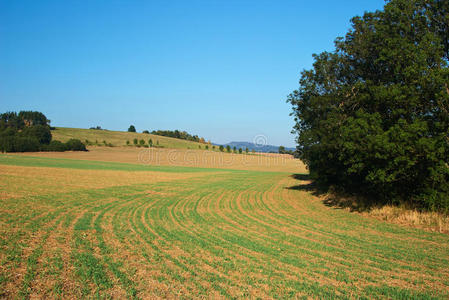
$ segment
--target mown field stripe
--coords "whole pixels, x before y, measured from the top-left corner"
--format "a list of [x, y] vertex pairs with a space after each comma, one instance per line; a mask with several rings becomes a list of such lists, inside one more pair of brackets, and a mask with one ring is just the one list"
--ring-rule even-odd
[[204, 172], [251, 172], [249, 171], [245, 171], [228, 169], [210, 168], [187, 167], [179, 166], [163, 166], [143, 164], [138, 161], [138, 157], [136, 157], [136, 164], [113, 162], [95, 161], [78, 159], [54, 158], [30, 156], [6, 154], [0, 154], [0, 165], [9, 165], [29, 167], [42, 167], [63, 168], [87, 170], [101, 170], [124, 171], [148, 171], [171, 172], [181, 173]]

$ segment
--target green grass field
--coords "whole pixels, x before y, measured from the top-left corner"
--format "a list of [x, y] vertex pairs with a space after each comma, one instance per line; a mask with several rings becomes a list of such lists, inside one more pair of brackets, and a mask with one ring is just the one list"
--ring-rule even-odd
[[53, 140], [58, 140], [64, 142], [72, 138], [79, 139], [84, 142], [87, 140], [91, 143], [96, 144], [100, 146], [104, 145], [103, 140], [114, 146], [126, 146], [126, 142], [129, 141], [132, 147], [135, 137], [139, 140], [143, 139], [147, 145], [150, 138], [156, 147], [158, 141], [160, 146], [165, 148], [180, 149], [199, 149], [200, 145], [204, 150], [205, 144], [179, 139], [149, 134], [127, 132], [123, 131], [97, 130], [73, 128], [56, 127], [56, 129], [52, 131]]
[[[326, 206], [288, 173], [143, 166], [128, 164], [0, 155], [1, 194], [0, 225], [0, 298], [254, 298], [419, 299], [447, 299], [449, 295], [449, 235], [401, 227]], [[79, 187], [72, 181], [75, 173], [92, 180], [91, 184]], [[117, 174], [119, 178], [138, 176], [129, 185], [115, 179]], [[30, 188], [25, 191], [19, 188], [23, 181]], [[32, 176], [33, 172], [39, 175], [39, 181]], [[58, 187], [45, 189], [56, 182]]]

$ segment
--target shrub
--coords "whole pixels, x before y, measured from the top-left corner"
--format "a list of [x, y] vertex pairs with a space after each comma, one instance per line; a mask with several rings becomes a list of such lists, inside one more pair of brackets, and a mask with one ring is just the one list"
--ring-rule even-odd
[[66, 144], [66, 148], [67, 150], [78, 151], [87, 151], [86, 146], [78, 139], [71, 139], [64, 144]]
[[54, 140], [50, 142], [49, 145], [44, 146], [43, 149], [45, 151], [62, 152], [67, 150], [67, 145], [59, 141], [55, 140]]
[[222, 153], [224, 151], [224, 147], [225, 146], [221, 145], [220, 144], [219, 149]]
[[128, 132], [136, 132], [136, 129], [134, 125], [130, 125], [129, 129], [128, 127]]
[[239, 148], [238, 152], [239, 150], [239, 154], [242, 154], [243, 151], [242, 148]]
[[135, 137], [133, 141], [134, 145], [138, 145], [138, 139], [136, 138]]
[[151, 133], [147, 130], [145, 130], [141, 133], [147, 134]]
[[148, 143], [149, 147], [152, 147], [153, 146], [153, 142], [152, 139], [149, 139]]
[[128, 139], [126, 142], [126, 145], [130, 145], [130, 141]]
[[139, 142], [139, 143], [141, 146], [145, 145], [145, 142], [142, 138]]

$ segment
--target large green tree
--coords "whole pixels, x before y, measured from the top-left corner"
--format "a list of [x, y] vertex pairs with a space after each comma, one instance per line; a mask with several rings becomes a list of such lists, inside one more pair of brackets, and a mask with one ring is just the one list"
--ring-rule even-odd
[[314, 55], [313, 69], [302, 71], [299, 89], [289, 95], [288, 100], [292, 105], [296, 124], [294, 128], [298, 135], [298, 149], [309, 168], [312, 176], [322, 184], [339, 186], [347, 191], [369, 195], [384, 202], [408, 201], [433, 209], [449, 210], [449, 24], [449, 0], [392, 0], [387, 2], [383, 10], [369, 13], [352, 19], [352, 27], [344, 38], [337, 38], [335, 51]]

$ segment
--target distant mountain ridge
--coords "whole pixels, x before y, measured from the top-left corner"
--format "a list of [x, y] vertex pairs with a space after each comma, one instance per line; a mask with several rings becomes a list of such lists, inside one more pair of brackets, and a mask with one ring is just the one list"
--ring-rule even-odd
[[[236, 147], [237, 149], [242, 148], [244, 151], [247, 147], [251, 152], [253, 149], [257, 152], [275, 152], [277, 153], [279, 149], [279, 146], [271, 145], [261, 145], [249, 142], [240, 142], [232, 141], [232, 142], [222, 145], [225, 147], [229, 145], [231, 148]], [[289, 147], [284, 148], [288, 151], [294, 151], [297, 149]]]

